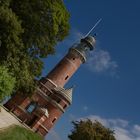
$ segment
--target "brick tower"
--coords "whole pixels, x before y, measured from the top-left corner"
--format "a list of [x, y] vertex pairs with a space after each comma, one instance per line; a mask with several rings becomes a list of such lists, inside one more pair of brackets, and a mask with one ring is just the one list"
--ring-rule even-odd
[[39, 85], [32, 96], [32, 97], [25, 96], [24, 94], [20, 94], [16, 93], [4, 106], [21, 120], [21, 122], [27, 125], [34, 131], [44, 136], [48, 133], [48, 132], [53, 126], [56, 121], [65, 111], [65, 110], [72, 102], [72, 95], [73, 87], [65, 89], [64, 86], [66, 83], [76, 71], [79, 67], [80, 65], [86, 61], [87, 54], [89, 51], [94, 49], [95, 41], [95, 40], [92, 36], [88, 36], [82, 39], [81, 39], [80, 43], [74, 45], [70, 48], [68, 53], [56, 66], [47, 76], [42, 78], [39, 82]]

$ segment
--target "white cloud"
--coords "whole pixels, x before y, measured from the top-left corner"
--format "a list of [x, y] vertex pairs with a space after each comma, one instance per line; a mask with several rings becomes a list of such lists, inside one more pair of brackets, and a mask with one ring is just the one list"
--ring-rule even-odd
[[103, 118], [99, 116], [94, 115], [90, 115], [92, 116], [89, 116], [81, 119], [83, 119], [87, 118], [93, 121], [94, 122], [96, 120], [100, 122], [105, 126], [112, 129], [113, 130], [115, 130], [115, 136], [117, 140], [140, 140], [140, 125], [138, 124], [133, 124], [135, 125], [129, 124], [131, 123], [125, 120], [119, 119], [109, 119]]
[[84, 107], [83, 105], [83, 110], [86, 112], [88, 109], [89, 108], [85, 105]]
[[115, 127], [115, 136], [117, 140], [134, 140], [133, 137], [134, 136], [130, 136], [132, 135], [128, 133], [130, 132], [126, 130], [118, 127]]
[[134, 125], [133, 132], [135, 134], [140, 136], [140, 125]]
[[116, 70], [118, 66], [117, 62], [112, 60], [111, 56], [109, 52], [101, 49], [97, 49], [91, 53], [89, 58], [87, 62], [87, 65], [89, 69], [93, 72], [98, 73], [108, 72], [112, 75], [114, 75], [116, 72]]

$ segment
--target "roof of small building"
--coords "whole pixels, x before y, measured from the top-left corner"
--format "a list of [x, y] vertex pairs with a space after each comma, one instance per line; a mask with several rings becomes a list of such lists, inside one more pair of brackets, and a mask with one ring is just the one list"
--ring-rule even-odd
[[72, 102], [72, 97], [73, 87], [65, 89], [65, 88], [60, 87], [56, 87], [54, 90], [58, 93], [60, 94], [69, 101], [70, 105]]
[[49, 113], [47, 108], [40, 108], [40, 110], [44, 112], [45, 116], [49, 117]]

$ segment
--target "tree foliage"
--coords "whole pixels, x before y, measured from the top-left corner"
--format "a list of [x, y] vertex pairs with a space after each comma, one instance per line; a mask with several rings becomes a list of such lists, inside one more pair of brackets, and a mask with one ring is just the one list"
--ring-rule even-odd
[[25, 90], [29, 92], [34, 89], [35, 82], [34, 81], [34, 77], [40, 77], [43, 66], [42, 58], [46, 57], [50, 54], [54, 54], [55, 50], [55, 46], [58, 42], [63, 40], [68, 33], [69, 29], [69, 14], [64, 5], [63, 0], [17, 0], [0, 0], [0, 64], [4, 65], [9, 68], [9, 70], [13, 72], [14, 76], [16, 79], [16, 88], [18, 89]]
[[6, 96], [10, 95], [12, 92], [14, 88], [15, 84], [15, 78], [11, 76], [13, 75], [9, 73], [7, 68], [3, 66], [0, 66], [0, 101]]
[[93, 122], [90, 120], [84, 120], [86, 121], [80, 120], [82, 121], [78, 121], [72, 122], [74, 126], [74, 129], [73, 129], [71, 134], [67, 137], [71, 140], [115, 140], [115, 137], [113, 136], [114, 132], [108, 128], [105, 128], [101, 123], [97, 121]]

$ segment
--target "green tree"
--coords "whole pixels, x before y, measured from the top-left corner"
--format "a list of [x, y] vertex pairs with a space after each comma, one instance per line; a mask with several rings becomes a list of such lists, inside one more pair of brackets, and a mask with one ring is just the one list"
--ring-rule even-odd
[[112, 135], [114, 135], [114, 131], [110, 130], [109, 128], [105, 128], [101, 123], [97, 121], [93, 122], [90, 120], [84, 120], [86, 121], [80, 120], [82, 121], [78, 121], [72, 122], [74, 126], [74, 129], [73, 129], [71, 134], [67, 137], [71, 140], [116, 140], [114, 136]]
[[12, 74], [9, 73], [7, 68], [3, 66], [0, 66], [0, 101], [5, 97], [10, 95], [12, 92], [14, 88], [15, 84], [15, 79], [12, 75]]
[[64, 5], [63, 0], [5, 0], [0, 0], [0, 64], [5, 66], [9, 68], [9, 70], [13, 73], [16, 80], [16, 88], [23, 91], [29, 92], [33, 90], [35, 86], [35, 82], [34, 77], [40, 77], [43, 66], [42, 58], [46, 58], [50, 54], [54, 54], [55, 50], [55, 46], [58, 42], [63, 40], [66, 35], [68, 35], [69, 27], [69, 14]]

